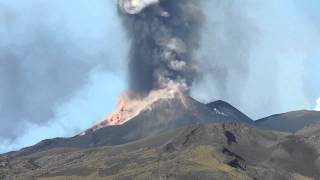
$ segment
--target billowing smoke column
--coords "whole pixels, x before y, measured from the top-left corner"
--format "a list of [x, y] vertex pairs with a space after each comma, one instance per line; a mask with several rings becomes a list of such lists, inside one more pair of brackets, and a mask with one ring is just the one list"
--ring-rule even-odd
[[172, 85], [179, 86], [180, 89], [187, 93], [196, 74], [196, 67], [192, 60], [192, 52], [199, 47], [200, 33], [199, 31], [202, 24], [203, 18], [200, 5], [200, 0], [118, 0], [119, 11], [123, 19], [124, 25], [131, 40], [131, 47], [129, 57], [129, 83], [131, 92], [135, 95], [142, 97], [146, 95], [152, 90], [167, 88]]

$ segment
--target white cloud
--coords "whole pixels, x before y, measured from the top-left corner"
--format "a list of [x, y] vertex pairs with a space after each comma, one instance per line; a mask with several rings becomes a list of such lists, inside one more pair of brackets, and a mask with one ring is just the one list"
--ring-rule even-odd
[[316, 106], [315, 109], [316, 111], [320, 111], [320, 97], [319, 97], [316, 102]]

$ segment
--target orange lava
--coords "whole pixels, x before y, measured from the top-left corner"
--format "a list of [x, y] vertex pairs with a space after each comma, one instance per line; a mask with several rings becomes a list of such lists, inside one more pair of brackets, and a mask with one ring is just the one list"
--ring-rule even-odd
[[[120, 96], [116, 110], [110, 114], [107, 118], [95, 125], [91, 128], [87, 130], [92, 131], [94, 131], [108, 126], [112, 126], [121, 125], [127, 122], [132, 119], [138, 115], [143, 111], [147, 110], [151, 110], [152, 106], [151, 105], [157, 101], [161, 99], [170, 99], [179, 98], [183, 100], [183, 91], [184, 91], [179, 85], [175, 84], [172, 84], [166, 88], [157, 90], [151, 91], [148, 96], [142, 99], [140, 99], [130, 98], [129, 93], [124, 93]], [[85, 135], [86, 131], [85, 131], [80, 134], [81, 135]]]

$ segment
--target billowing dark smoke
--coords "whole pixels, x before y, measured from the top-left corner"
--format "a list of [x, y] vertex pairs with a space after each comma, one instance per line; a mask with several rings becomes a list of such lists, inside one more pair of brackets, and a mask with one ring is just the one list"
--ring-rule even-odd
[[120, 13], [123, 18], [124, 25], [131, 40], [131, 47], [129, 57], [129, 75], [130, 89], [134, 94], [142, 96], [146, 94], [151, 90], [165, 88], [173, 84], [178, 84], [183, 90], [188, 91], [196, 74], [196, 68], [193, 62], [193, 51], [198, 48], [200, 37], [200, 28], [202, 24], [203, 17], [200, 5], [200, 0], [119, 0]]

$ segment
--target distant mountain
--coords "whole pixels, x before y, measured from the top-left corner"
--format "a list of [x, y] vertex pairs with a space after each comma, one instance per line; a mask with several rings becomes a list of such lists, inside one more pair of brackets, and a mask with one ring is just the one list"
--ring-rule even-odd
[[210, 103], [208, 103], [207, 106], [209, 107], [218, 114], [224, 115], [225, 116], [236, 121], [243, 122], [245, 122], [249, 124], [253, 123], [253, 120], [243, 113], [228, 103], [224, 101], [220, 100]]
[[271, 130], [289, 132], [294, 133], [302, 129], [315, 123], [316, 123], [320, 122], [320, 112], [316, 111], [308, 111], [304, 110], [302, 111], [297, 111], [280, 114], [278, 114], [255, 121], [255, 125], [258, 127]]
[[152, 137], [145, 138], [141, 140], [122, 145], [83, 149], [60, 148], [41, 152], [26, 156], [0, 159], [0, 179], [33, 179], [38, 178], [43, 180], [58, 179], [67, 179], [71, 180], [86, 179], [94, 180], [109, 179], [134, 179], [145, 180], [149, 179], [192, 180], [196, 179], [203, 180], [229, 180], [235, 179], [252, 180], [256, 179], [263, 180], [276, 179], [287, 180], [312, 179], [320, 176], [320, 161], [319, 154], [314, 146], [304, 140], [313, 137], [307, 136], [293, 135], [277, 132], [261, 130], [245, 124], [233, 123], [200, 123], [177, 129], [170, 130]]
[[184, 96], [177, 96], [174, 98], [160, 98], [149, 106], [146, 107], [136, 116], [122, 125], [113, 126], [109, 126], [95, 130], [91, 128], [81, 135], [70, 138], [58, 138], [45, 140], [33, 146], [25, 148], [19, 151], [9, 153], [6, 155], [14, 156], [31, 154], [37, 152], [59, 147], [68, 147], [83, 148], [96, 147], [108, 145], [117, 145], [126, 143], [141, 139], [146, 137], [153, 136], [166, 131], [187, 126], [192, 124], [203, 123], [232, 122], [247, 123], [249, 124], [254, 122], [235, 108], [225, 102], [221, 101], [214, 102], [207, 105], [199, 102], [190, 97]]

